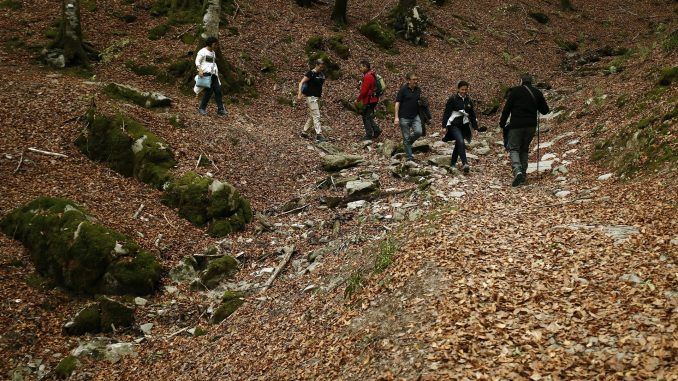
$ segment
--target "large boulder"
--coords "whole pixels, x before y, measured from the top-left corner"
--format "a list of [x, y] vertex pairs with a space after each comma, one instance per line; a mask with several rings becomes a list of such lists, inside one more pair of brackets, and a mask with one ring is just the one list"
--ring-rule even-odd
[[125, 176], [132, 177], [160, 189], [171, 178], [170, 169], [175, 166], [176, 162], [168, 144], [149, 131], [139, 122], [121, 115], [109, 116], [97, 113], [93, 109], [87, 112], [87, 127], [77, 139], [75, 143], [81, 152], [93, 160], [103, 162], [112, 169]]
[[379, 190], [379, 180], [356, 180], [347, 182], [345, 186], [348, 193], [349, 198], [353, 200], [362, 196], [365, 196], [373, 194]]
[[40, 274], [50, 278], [57, 284], [77, 293], [88, 294], [124, 294], [145, 295], [152, 292], [160, 278], [161, 267], [155, 257], [142, 249], [131, 239], [117, 232], [94, 223], [92, 217], [86, 211], [70, 200], [55, 198], [39, 198], [13, 211], [0, 221], [0, 228], [5, 234], [22, 242], [29, 250], [31, 259]]
[[327, 155], [322, 158], [322, 163], [323, 169], [330, 172], [339, 171], [339, 170], [356, 166], [359, 164], [364, 162], [364, 158], [360, 156], [356, 155], [342, 154], [336, 154], [334, 155]]
[[251, 222], [253, 216], [250, 204], [233, 186], [228, 183], [202, 176], [194, 172], [187, 172], [184, 176], [169, 183], [162, 198], [163, 203], [173, 208], [177, 208], [181, 216], [197, 226], [208, 226], [208, 233], [214, 237], [221, 237], [235, 231], [243, 230], [247, 223]]
[[110, 83], [103, 89], [109, 96], [130, 101], [138, 105], [146, 108], [167, 107], [171, 106], [171, 99], [157, 92], [148, 92], [126, 85], [114, 83]]

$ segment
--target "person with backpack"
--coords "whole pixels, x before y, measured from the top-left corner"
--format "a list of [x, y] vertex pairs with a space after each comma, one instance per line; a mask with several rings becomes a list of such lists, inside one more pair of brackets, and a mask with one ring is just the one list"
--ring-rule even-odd
[[381, 134], [381, 130], [374, 120], [375, 109], [378, 103], [379, 97], [383, 91], [380, 87], [380, 83], [375, 72], [371, 68], [370, 62], [366, 60], [362, 60], [359, 64], [360, 69], [363, 75], [360, 88], [360, 92], [356, 100], [356, 106], [361, 112], [363, 124], [365, 131], [365, 136], [360, 140], [370, 140], [375, 139]]
[[211, 36], [206, 39], [205, 46], [197, 54], [195, 61], [199, 77], [204, 78], [209, 77], [209, 87], [205, 87], [203, 96], [198, 108], [199, 115], [207, 115], [206, 107], [213, 93], [214, 93], [217, 106], [217, 114], [225, 116], [227, 113], [223, 102], [222, 93], [220, 82], [218, 75], [218, 69], [216, 61], [216, 50], [218, 45], [218, 41], [216, 37]]
[[[529, 147], [537, 129], [538, 119], [537, 113], [547, 114], [551, 111], [541, 91], [532, 86], [532, 77], [528, 74], [521, 76], [521, 85], [510, 89], [509, 95], [502, 112], [500, 120], [500, 128], [508, 128], [508, 146], [514, 178], [512, 183], [513, 187], [519, 186], [525, 183], [528, 164]], [[510, 125], [507, 126], [507, 121], [510, 116]]]
[[327, 140], [322, 134], [321, 121], [321, 117], [319, 105], [319, 101], [322, 95], [322, 91], [325, 78], [324, 69], [325, 71], [325, 62], [321, 59], [316, 59], [314, 68], [308, 71], [301, 80], [298, 85], [298, 90], [297, 99], [300, 100], [305, 96], [309, 112], [309, 116], [303, 128], [301, 135], [304, 138], [309, 138], [308, 130], [313, 126], [316, 134], [316, 142], [322, 142]]
[[456, 168], [457, 159], [461, 158], [464, 173], [470, 173], [470, 168], [466, 155], [465, 140], [471, 141], [472, 137], [471, 128], [478, 131], [478, 124], [473, 103], [468, 94], [469, 88], [469, 83], [465, 81], [459, 81], [457, 84], [457, 92], [448, 98], [443, 115], [442, 122], [442, 128], [447, 131], [442, 141], [449, 141], [454, 140], [455, 144], [451, 158], [451, 166]]
[[421, 119], [419, 115], [420, 109], [421, 90], [418, 85], [418, 77], [412, 73], [407, 73], [406, 78], [407, 83], [400, 88], [397, 94], [395, 102], [395, 113], [394, 124], [400, 127], [403, 138], [404, 149], [407, 156], [407, 161], [413, 161], [412, 145], [422, 134], [422, 126]]

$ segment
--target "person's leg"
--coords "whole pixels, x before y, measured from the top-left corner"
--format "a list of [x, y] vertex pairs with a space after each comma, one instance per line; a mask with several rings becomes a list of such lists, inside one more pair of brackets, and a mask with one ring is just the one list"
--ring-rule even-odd
[[522, 170], [522, 166], [520, 160], [520, 151], [522, 143], [523, 129], [517, 129], [509, 129], [508, 134], [509, 156], [510, 156], [514, 178], [512, 186], [517, 186], [523, 183], [524, 178], [524, 174]]
[[321, 135], [322, 132], [321, 127], [321, 114], [320, 114], [318, 98], [309, 96], [307, 97], [307, 101], [309, 108], [310, 119], [312, 122], [315, 131], [317, 135]]
[[372, 138], [374, 135], [372, 116], [373, 109], [371, 106], [373, 105], [364, 105], [361, 114], [366, 138]]
[[302, 132], [302, 136], [306, 137], [308, 131], [311, 127], [313, 125], [313, 121], [311, 107], [310, 97], [305, 97], [308, 109], [308, 113], [309, 115], [303, 128]]
[[221, 86], [217, 75], [212, 75], [212, 86], [211, 86], [213, 90], [215, 98], [215, 101], [217, 105], [218, 113], [222, 115], [226, 114], [225, 106], [224, 106]]
[[405, 152], [408, 159], [411, 160], [413, 159], [412, 150], [410, 141], [411, 137], [410, 129], [413, 121], [412, 119], [400, 118], [400, 126], [403, 139], [403, 143]]
[[422, 130], [422, 125], [420, 117], [417, 114], [412, 120], [412, 129], [413, 131], [411, 139], [411, 144], [413, 144], [418, 138], [422, 136], [423, 131]]
[[377, 105], [378, 104], [374, 103], [369, 105], [370, 108], [369, 119], [373, 133], [373, 135], [375, 138], [379, 136], [382, 132], [375, 120], [375, 109]]
[[[199, 109], [205, 111], [212, 94], [213, 90], [213, 82], [212, 85], [208, 88], [206, 88], [202, 91], [204, 91], [202, 99], [199, 105]], [[213, 78], [212, 81], [214, 80]]]
[[458, 128], [453, 126], [449, 126], [449, 133], [455, 143], [454, 146], [451, 159], [451, 164], [454, 168], [456, 165], [460, 152], [459, 147], [459, 142], [463, 140], [461, 132]]
[[[529, 153], [529, 149], [531, 142], [533, 139], [535, 134], [536, 128], [525, 128], [523, 133], [520, 150], [520, 160], [522, 172], [525, 176], [527, 171], [528, 165]], [[538, 157], [537, 160], [541, 160]]]

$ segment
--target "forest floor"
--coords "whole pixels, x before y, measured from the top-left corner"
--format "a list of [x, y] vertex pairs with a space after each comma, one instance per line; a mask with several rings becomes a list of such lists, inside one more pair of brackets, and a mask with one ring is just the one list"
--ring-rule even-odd
[[[462, 41], [458, 47], [430, 35], [426, 49], [399, 41], [397, 56], [377, 49], [354, 29], [389, 5], [367, 0], [361, 9], [349, 7], [350, 25], [342, 32], [352, 57], [341, 61], [344, 76], [326, 85], [322, 116], [332, 142], [346, 152], [365, 156], [366, 163], [342, 175], [374, 174], [390, 194], [356, 209], [324, 207], [320, 198], [344, 194], [341, 190], [316, 187], [328, 174], [320, 168], [321, 149], [297, 135], [306, 117], [305, 107], [285, 105], [306, 66], [303, 43], [313, 34], [334, 35], [326, 23], [328, 5], [303, 10], [290, 1], [252, 1], [230, 20], [220, 46], [229, 60], [255, 74], [258, 96], [229, 105], [229, 117], [199, 117], [194, 99], [174, 84], [160, 84], [130, 72], [125, 61], [161, 65], [181, 57], [193, 47], [173, 37], [183, 30], [177, 26], [161, 41], [148, 41], [147, 30], [162, 21], [123, 1], [99, 1], [82, 15], [87, 37], [99, 48], [127, 38], [127, 44], [111, 62], [94, 65], [94, 79], [34, 64], [36, 46], [46, 43], [43, 33], [59, 16], [58, 7], [44, 0], [23, 3], [22, 9], [0, 8], [0, 77], [0, 129], [0, 217], [40, 195], [66, 197], [84, 206], [103, 224], [134, 238], [142, 247], [157, 254], [167, 271], [186, 255], [203, 252], [215, 240], [160, 202], [160, 192], [89, 160], [72, 144], [84, 126], [74, 119], [94, 102], [102, 113], [122, 112], [139, 120], [168, 142], [178, 155], [177, 173], [195, 170], [231, 182], [274, 227], [260, 232], [256, 222], [228, 239], [232, 255], [240, 254], [241, 270], [224, 288], [257, 286], [280, 260], [276, 253], [282, 246], [295, 245], [296, 254], [269, 291], [248, 295], [245, 304], [220, 325], [208, 323], [217, 292], [198, 292], [164, 277], [160, 290], [135, 312], [138, 324], [153, 323], [153, 331], [122, 330], [108, 340], [134, 343], [136, 354], [114, 363], [83, 358], [72, 380], [319, 379], [535, 379], [678, 379], [676, 316], [678, 298], [675, 160], [629, 179], [591, 158], [596, 144], [615, 135], [622, 127], [653, 114], [666, 114], [675, 107], [675, 83], [650, 101], [644, 99], [655, 90], [658, 70], [675, 65], [675, 52], [667, 53], [657, 44], [659, 25], [674, 29], [674, 2], [603, 1], [577, 6], [576, 13], [556, 12], [556, 4], [533, 6], [551, 15], [550, 24], [540, 25], [527, 15], [530, 6], [489, 0], [427, 8], [435, 25]], [[543, 120], [541, 156], [551, 153], [554, 168], [565, 164], [566, 171], [529, 174], [528, 186], [510, 188], [510, 168], [496, 127], [498, 114], [480, 117], [489, 132], [474, 135], [472, 170], [467, 176], [427, 164], [427, 157], [449, 153], [450, 147], [439, 143], [442, 108], [458, 79], [468, 79], [480, 108], [485, 109], [527, 67], [552, 89], [544, 91], [551, 107], [562, 115]], [[74, 348], [93, 337], [65, 336], [61, 326], [90, 301], [56, 288], [44, 288], [22, 244], [0, 234], [0, 342], [0, 375], [22, 374], [25, 379], [52, 378], [51, 369]], [[357, 90], [357, 59], [370, 56], [394, 93], [403, 73], [417, 71], [435, 114], [427, 136], [432, 152], [415, 155], [422, 168], [430, 169], [430, 186], [424, 189], [391, 175], [392, 159], [379, 154], [378, 143], [356, 144], [362, 129], [359, 117], [341, 106], [341, 100], [352, 100]], [[619, 74], [603, 74], [616, 57], [586, 63], [573, 72], [562, 69], [567, 56], [557, 46], [557, 39], [579, 40], [582, 51], [610, 45], [635, 49]], [[173, 107], [155, 112], [105, 97], [100, 88], [109, 80], [159, 91], [173, 97]], [[310, 205], [298, 214], [280, 214], [279, 207], [293, 198]], [[389, 116], [380, 122], [385, 132], [379, 142], [401, 139]], [[111, 16], [115, 11], [136, 13], [138, 19], [129, 25]], [[258, 73], [261, 61], [270, 57], [278, 69], [272, 74]], [[648, 107], [624, 110], [618, 100], [624, 97]], [[65, 158], [29, 153], [29, 147], [65, 154]], [[304, 261], [308, 253], [329, 249], [316, 263]], [[187, 128], [171, 127], [168, 118], [180, 114]], [[213, 167], [195, 167], [200, 155], [210, 156]], [[199, 326], [208, 332], [196, 338], [185, 330]], [[675, 122], [667, 136], [675, 150]], [[141, 218], [131, 218], [143, 203]]]

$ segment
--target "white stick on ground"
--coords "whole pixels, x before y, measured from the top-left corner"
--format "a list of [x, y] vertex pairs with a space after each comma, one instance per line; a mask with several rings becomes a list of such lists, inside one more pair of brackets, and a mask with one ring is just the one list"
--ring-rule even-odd
[[53, 156], [62, 157], [67, 158], [68, 156], [64, 154], [47, 151], [42, 150], [31, 147], [29, 147], [28, 150], [29, 151], [46, 155]]
[[142, 203], [138, 209], [134, 214], [132, 218], [135, 219], [137, 219], [143, 210], [145, 206], [146, 205]]
[[288, 263], [296, 248], [292, 245], [293, 246], [287, 246], [283, 248], [283, 252], [286, 252], [282, 260], [279, 265], [274, 272], [263, 286], [260, 292], [264, 292], [269, 289], [273, 282], [277, 277], [282, 270]]

